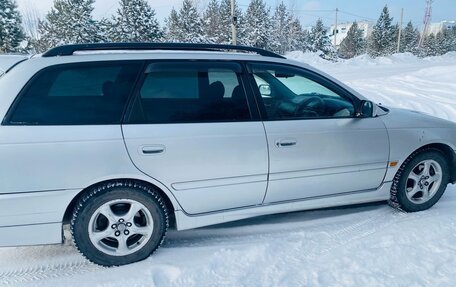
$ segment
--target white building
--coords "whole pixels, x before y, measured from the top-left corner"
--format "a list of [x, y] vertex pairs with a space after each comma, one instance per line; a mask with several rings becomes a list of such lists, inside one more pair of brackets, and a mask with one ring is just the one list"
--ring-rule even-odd
[[[353, 24], [353, 22], [348, 22], [350, 23], [342, 23], [338, 24], [337, 29], [336, 46], [338, 47], [341, 43], [347, 36], [347, 34], [349, 30]], [[367, 38], [372, 32], [374, 24], [374, 22], [366, 21], [361, 21], [356, 23], [358, 23], [358, 25], [359, 29], [363, 32], [364, 38]], [[330, 29], [329, 30], [329, 36], [333, 45], [334, 45], [335, 25], [332, 25]]]
[[433, 34], [437, 34], [438, 32], [442, 32], [445, 30], [454, 29], [452, 28], [456, 26], [456, 21], [440, 21], [442, 22], [432, 23], [430, 24], [428, 29], [426, 33], [428, 35]]

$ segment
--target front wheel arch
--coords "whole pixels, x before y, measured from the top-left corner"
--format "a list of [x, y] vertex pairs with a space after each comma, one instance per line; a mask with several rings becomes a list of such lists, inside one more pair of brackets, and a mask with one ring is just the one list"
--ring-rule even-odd
[[414, 155], [420, 152], [431, 149], [436, 150], [442, 153], [447, 161], [448, 165], [450, 169], [450, 183], [455, 183], [456, 181], [456, 156], [455, 152], [449, 145], [442, 143], [431, 143], [433, 144], [428, 144], [419, 148], [411, 153], [407, 158], [406, 160], [413, 156]]
[[[438, 201], [445, 191], [450, 178], [451, 168], [448, 159], [443, 151], [434, 147], [427, 146], [416, 150], [404, 161], [396, 173], [392, 183], [389, 204], [393, 207], [406, 212], [414, 212], [426, 210], [433, 206]], [[447, 171], [446, 175], [443, 179], [443, 183], [433, 196], [424, 202], [412, 202], [411, 198], [405, 199], [408, 197], [405, 190], [407, 187], [407, 182], [409, 173], [413, 173], [413, 167], [417, 164], [425, 160], [434, 160], [441, 163], [441, 167]]]

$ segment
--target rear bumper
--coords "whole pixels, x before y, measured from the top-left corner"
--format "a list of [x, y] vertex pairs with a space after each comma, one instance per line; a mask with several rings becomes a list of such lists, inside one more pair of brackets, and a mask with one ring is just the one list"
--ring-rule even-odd
[[53, 244], [62, 242], [62, 220], [67, 207], [80, 190], [61, 190], [59, 191], [33, 192], [28, 193], [0, 194], [0, 247], [13, 246]]
[[0, 247], [26, 246], [35, 245], [57, 244], [61, 244], [63, 242], [62, 227], [62, 223], [58, 222], [59, 223], [36, 224], [32, 225], [10, 226], [6, 227], [0, 227]]

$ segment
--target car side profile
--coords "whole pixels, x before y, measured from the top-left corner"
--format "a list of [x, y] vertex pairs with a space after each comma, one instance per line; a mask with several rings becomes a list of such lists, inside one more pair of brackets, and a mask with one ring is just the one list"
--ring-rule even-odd
[[106, 266], [123, 265], [146, 259], [161, 245], [170, 226], [185, 230], [263, 215], [382, 201], [389, 201], [392, 206], [409, 213], [429, 209], [441, 198], [448, 184], [456, 182], [456, 127], [454, 123], [416, 112], [376, 105], [338, 80], [305, 64], [292, 61], [268, 51], [254, 48], [228, 45], [134, 43], [113, 44], [63, 45], [18, 63], [0, 77], [0, 159], [0, 246], [19, 246], [63, 243], [63, 225], [69, 224], [75, 245], [84, 256], [94, 263]]

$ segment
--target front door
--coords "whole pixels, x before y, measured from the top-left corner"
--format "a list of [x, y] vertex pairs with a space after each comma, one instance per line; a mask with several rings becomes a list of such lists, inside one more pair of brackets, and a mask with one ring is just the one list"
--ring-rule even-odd
[[270, 158], [270, 178], [265, 203], [269, 203], [371, 190], [380, 187], [386, 172], [389, 154], [389, 145], [387, 131], [382, 121], [378, 118], [355, 118], [355, 107], [357, 99], [336, 84], [310, 71], [303, 69], [281, 65], [251, 64], [251, 80], [263, 109], [265, 119], [264, 124], [268, 139]]
[[268, 168], [268, 153], [265, 133], [261, 120], [254, 120], [249, 106], [254, 106], [252, 100], [247, 98], [241, 75], [241, 66], [234, 63], [212, 62], [177, 62], [155, 62], [150, 64], [144, 76], [126, 124], [122, 127], [127, 148], [134, 163], [141, 171], [166, 185], [176, 197], [185, 212], [189, 214], [197, 214], [261, 204], [266, 191]]

